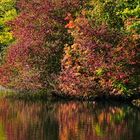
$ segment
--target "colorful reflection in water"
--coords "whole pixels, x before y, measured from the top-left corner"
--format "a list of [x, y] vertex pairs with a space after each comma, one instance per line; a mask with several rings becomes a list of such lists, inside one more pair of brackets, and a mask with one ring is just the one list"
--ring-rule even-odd
[[13, 100], [1, 99], [0, 102], [0, 140], [138, 140], [140, 136], [140, 111], [127, 105], [110, 105], [106, 103], [91, 103], [69, 102], [57, 102], [53, 103], [49, 102], [33, 102], [17, 100]]

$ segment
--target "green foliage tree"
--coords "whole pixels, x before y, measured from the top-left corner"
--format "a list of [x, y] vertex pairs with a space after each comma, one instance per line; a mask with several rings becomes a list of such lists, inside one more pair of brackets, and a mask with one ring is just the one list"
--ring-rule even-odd
[[[0, 0], [0, 52], [13, 41], [12, 32], [11, 34], [10, 29], [8, 25], [7, 26], [7, 22], [13, 19], [17, 14], [17, 12], [15, 6], [15, 2], [17, 1], [13, 0]], [[1, 56], [0, 58], [1, 60]]]
[[124, 26], [126, 30], [127, 31], [131, 33], [135, 33], [140, 34], [140, 1], [138, 0], [131, 0], [123, 1], [125, 0], [120, 0], [120, 3], [118, 5], [119, 8], [118, 9], [117, 15], [121, 18], [124, 23]]
[[87, 4], [85, 10], [86, 8], [87, 17], [91, 20], [95, 19], [94, 20], [94, 25], [104, 24], [108, 24], [111, 28], [117, 29], [128, 32], [132, 33], [133, 32], [139, 33], [140, 32], [139, 28], [140, 30], [140, 1], [136, 0], [89, 0]]

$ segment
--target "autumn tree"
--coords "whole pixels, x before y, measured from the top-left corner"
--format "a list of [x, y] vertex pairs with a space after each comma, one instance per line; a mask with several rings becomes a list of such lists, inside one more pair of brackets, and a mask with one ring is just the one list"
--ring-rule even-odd
[[[1, 71], [1, 75], [3, 75], [0, 79], [7, 79], [0, 81], [6, 81], [7, 85], [11, 87], [23, 88], [28, 89], [46, 87], [53, 86], [52, 77], [56, 77], [54, 75], [60, 71], [60, 61], [63, 52], [63, 48], [65, 43], [70, 44], [72, 43], [72, 39], [65, 27], [66, 23], [64, 19], [66, 15], [70, 12], [74, 14], [77, 11], [81, 8], [82, 1], [77, 0], [75, 1], [71, 0], [67, 1], [59, 0], [55, 1], [43, 0], [36, 1], [36, 0], [31, 1], [25, 0], [19, 0], [17, 6], [19, 10], [19, 14], [16, 19], [9, 23], [12, 29], [12, 33], [16, 39], [16, 42], [8, 48], [5, 59], [6, 63], [2, 66]], [[6, 71], [10, 72], [4, 72], [6, 66]], [[2, 82], [0, 84], [4, 85]], [[7, 74], [10, 73], [10, 75]]]
[[74, 37], [74, 41], [73, 45], [65, 46], [65, 54], [62, 60], [62, 70], [61, 74], [59, 78], [60, 83], [59, 85], [59, 89], [66, 94], [73, 96], [83, 96], [92, 97], [106, 95], [119, 95], [130, 96], [130, 94], [135, 93], [134, 89], [138, 89], [140, 80], [138, 80], [140, 76], [138, 70], [139, 72], [139, 58], [140, 60], [139, 52], [138, 41], [130, 36], [122, 34], [111, 29], [105, 25], [101, 25], [92, 27], [92, 22], [87, 19], [85, 15], [81, 14], [80, 16], [75, 19], [75, 20], [71, 18], [66, 27], [69, 28], [70, 33]]

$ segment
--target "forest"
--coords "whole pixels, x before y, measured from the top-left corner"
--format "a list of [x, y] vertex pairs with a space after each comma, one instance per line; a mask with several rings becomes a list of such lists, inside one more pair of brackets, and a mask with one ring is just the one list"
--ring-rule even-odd
[[47, 90], [59, 96], [88, 98], [103, 97], [109, 97], [111, 96], [128, 98], [140, 94], [140, 0], [0, 0], [0, 85], [6, 88], [22, 91], [42, 91]]

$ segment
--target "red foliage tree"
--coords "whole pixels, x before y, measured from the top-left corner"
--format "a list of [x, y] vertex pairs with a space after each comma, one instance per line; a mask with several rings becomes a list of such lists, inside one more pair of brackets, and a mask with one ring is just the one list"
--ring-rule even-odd
[[[62, 71], [59, 78], [59, 88], [65, 93], [72, 95], [84, 96], [104, 94], [104, 93], [111, 94], [111, 93], [116, 94], [123, 94], [127, 93], [127, 95], [132, 92], [132, 89], [138, 87], [139, 83], [134, 77], [139, 77], [138, 69], [139, 65], [139, 50], [138, 45], [134, 39], [130, 39], [130, 37], [121, 34], [109, 29], [104, 24], [99, 27], [92, 27], [89, 21], [83, 15], [74, 20], [70, 20], [66, 27], [70, 28], [69, 30], [71, 34], [74, 38], [74, 44], [70, 46], [65, 46], [65, 54], [62, 60]], [[72, 27], [71, 25], [72, 22]]]
[[[79, 9], [82, 2], [79, 0], [74, 0], [76, 1], [70, 0], [66, 1], [62, 0], [53, 1], [47, 0], [34, 0], [30, 1], [26, 0], [19, 0], [18, 5], [17, 3], [20, 14], [17, 17], [17, 18], [9, 23], [13, 29], [12, 32], [15, 38], [16, 38], [16, 42], [8, 48], [5, 58], [5, 63], [0, 69], [1, 75], [5, 75], [0, 78], [0, 83], [1, 85], [17, 87], [18, 88], [32, 88], [44, 86], [48, 87], [51, 80], [51, 75], [60, 71], [60, 60], [63, 51], [63, 47], [66, 42], [69, 44], [71, 40], [70, 36], [65, 28], [66, 21], [64, 19], [68, 11], [73, 13]], [[7, 80], [3, 80], [6, 76]], [[12, 74], [8, 75], [9, 71]], [[31, 86], [25, 86], [27, 85], [33, 85]], [[5, 71], [6, 66], [6, 72], [2, 72]]]

